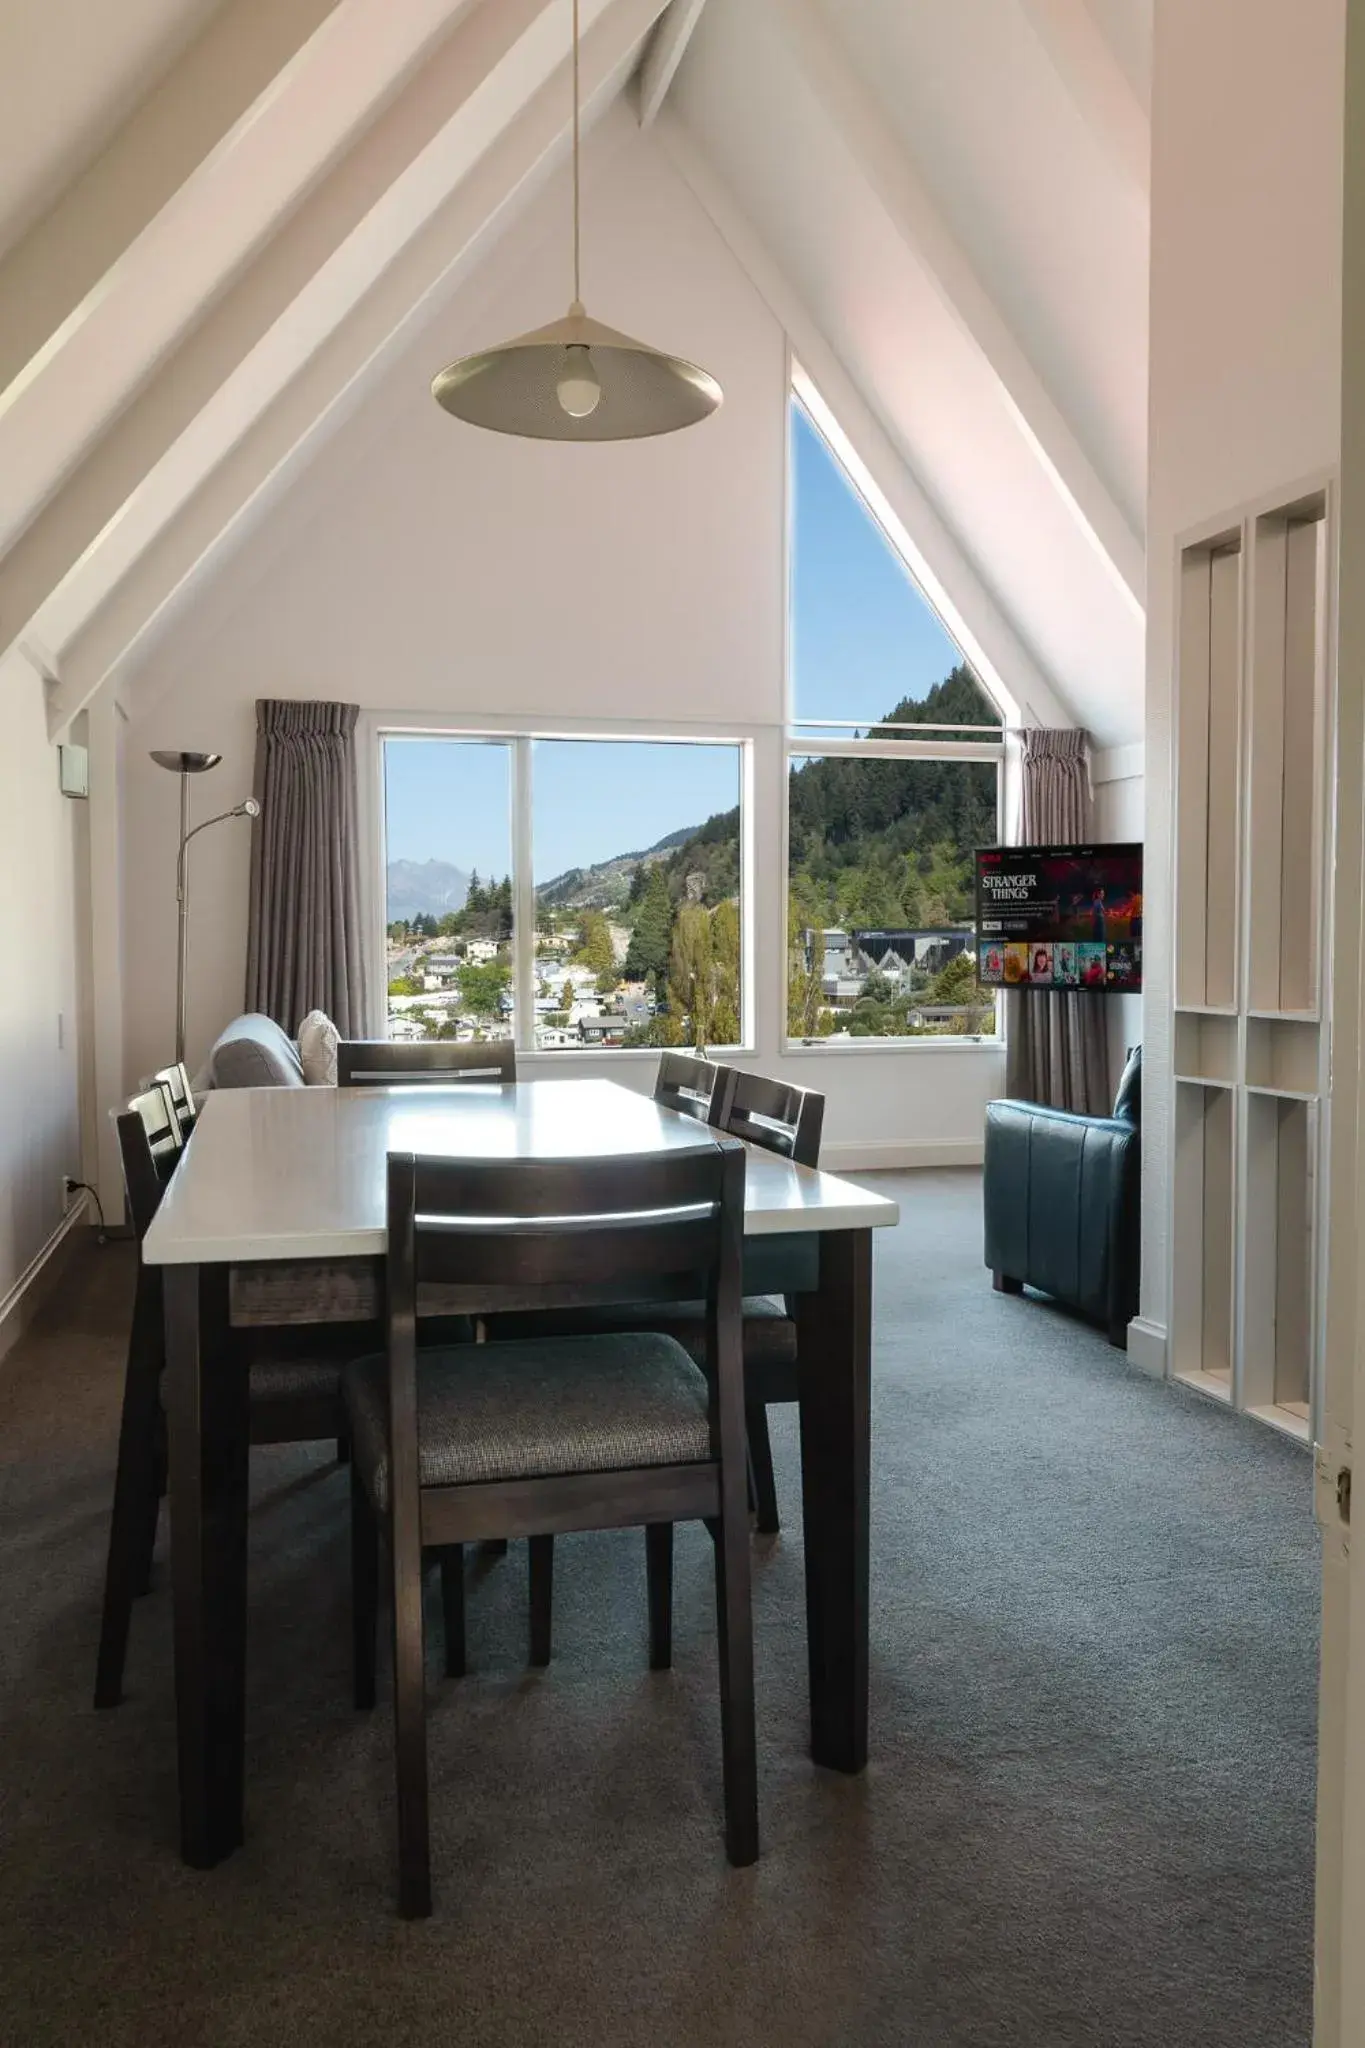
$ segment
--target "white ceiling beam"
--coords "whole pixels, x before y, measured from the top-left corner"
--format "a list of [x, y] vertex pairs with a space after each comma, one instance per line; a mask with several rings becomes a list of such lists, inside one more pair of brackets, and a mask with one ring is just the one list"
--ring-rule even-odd
[[[409, 0], [399, 9], [388, 0], [342, 0], [146, 223], [0, 393], [0, 553], [23, 532], [106, 429], [296, 207], [316, 220], [318, 181], [331, 192], [338, 181], [323, 176], [373, 119], [375, 111], [422, 62], [415, 85], [442, 69], [446, 50], [433, 46], [466, 9], [468, 0]], [[180, 123], [193, 123], [193, 104], [177, 97], [171, 111]], [[528, 11], [518, 0], [508, 0], [494, 12], [516, 18]], [[412, 83], [398, 98], [406, 106], [414, 96]], [[143, 203], [150, 197], [150, 179], [142, 180]], [[155, 143], [166, 123], [152, 122]]]
[[[458, 186], [261, 415], [222, 455], [198, 488], [184, 490], [99, 603], [63, 607], [65, 630], [50, 663], [58, 678], [49, 699], [49, 724], [54, 736], [65, 728], [95, 692], [135, 668], [151, 636], [305, 462], [320, 438], [333, 431], [432, 309], [474, 268], [566, 146], [569, 122], [568, 65], [564, 61], [545, 81]], [[588, 116], [618, 90], [665, 0], [613, 0], [582, 40], [582, 85]]]
[[871, 92], [864, 86], [813, 0], [770, 0], [789, 46], [819, 107], [834, 126], [843, 147], [884, 214], [986, 364], [1016, 422], [1103, 565], [1139, 616], [1145, 608], [1145, 551], [1143, 543], [1010, 326]]
[[228, 0], [170, 72], [144, 100], [95, 161], [0, 261], [0, 404], [17, 381], [30, 379], [62, 330], [96, 291], [110, 289], [120, 259], [207, 159], [227, 145], [238, 124], [287, 69], [340, 0]]
[[871, 406], [761, 238], [678, 115], [666, 108], [655, 129], [668, 155], [788, 337], [795, 358], [821, 397], [904, 537], [907, 557], [919, 584], [980, 676], [1024, 723], [1063, 726], [1075, 721], [1039, 660], [1011, 622], [906, 458], [903, 449]]
[[42, 637], [59, 648], [109, 591], [126, 566], [363, 296], [378, 275], [462, 179], [563, 56], [563, 13], [553, 0], [498, 0], [467, 15], [331, 174], [318, 184], [96, 445], [83, 464], [0, 562], [0, 647], [39, 618]]
[[1086, 0], [1020, 0], [1024, 13], [1069, 97], [1128, 183], [1145, 202], [1150, 195], [1151, 121]]
[[700, 20], [706, 0], [671, 0], [671, 4], [654, 31], [641, 67], [638, 88], [638, 112], [640, 126], [646, 128], [652, 124], [664, 103], [692, 36]]

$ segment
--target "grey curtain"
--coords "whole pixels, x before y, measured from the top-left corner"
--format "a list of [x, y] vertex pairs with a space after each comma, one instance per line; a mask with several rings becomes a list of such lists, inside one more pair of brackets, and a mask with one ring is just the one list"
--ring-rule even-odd
[[[1107, 1115], [1112, 1105], [1104, 999], [1087, 993], [1006, 991], [1007, 1060], [1006, 1093], [1010, 1097], [1087, 1114]], [[1021, 732], [1022, 780], [1018, 838], [1021, 845], [1086, 843], [1092, 832], [1092, 800], [1089, 769], [1089, 736], [1084, 730], [1027, 728]]]
[[315, 1007], [328, 1013], [344, 1037], [364, 1035], [366, 1013], [360, 912], [355, 739], [358, 706], [330, 702], [258, 700], [254, 792], [263, 809], [253, 833], [246, 988], [246, 1008], [266, 1013], [292, 1035], [303, 1016]]

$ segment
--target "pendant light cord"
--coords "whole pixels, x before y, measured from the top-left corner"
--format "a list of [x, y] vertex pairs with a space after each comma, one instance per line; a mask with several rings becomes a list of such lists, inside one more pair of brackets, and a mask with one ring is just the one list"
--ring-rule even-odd
[[573, 30], [572, 76], [573, 82], [573, 170], [574, 247], [574, 305], [581, 307], [580, 245], [580, 0], [572, 0]]

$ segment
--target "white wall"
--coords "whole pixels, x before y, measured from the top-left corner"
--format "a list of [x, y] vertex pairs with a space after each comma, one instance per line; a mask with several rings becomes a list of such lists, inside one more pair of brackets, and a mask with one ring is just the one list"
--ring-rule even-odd
[[[562, 193], [547, 194], [457, 300], [432, 323], [155, 649], [126, 692], [124, 1024], [128, 1081], [166, 1058], [174, 1012], [174, 781], [147, 761], [153, 746], [213, 748], [225, 762], [195, 795], [197, 817], [232, 805], [250, 790], [256, 696], [336, 697], [376, 710], [493, 721], [508, 716], [751, 728], [759, 742], [758, 865], [751, 911], [759, 944], [757, 1059], [827, 1090], [831, 1158], [965, 1157], [980, 1145], [983, 1104], [1002, 1087], [1003, 1056], [995, 1049], [843, 1050], [779, 1060], [783, 991], [778, 737], [784, 715], [787, 353], [782, 331], [658, 146], [620, 111], [593, 138], [586, 192], [585, 281], [590, 308], [603, 318], [700, 360], [723, 382], [723, 411], [701, 428], [656, 442], [570, 449], [476, 434], [444, 419], [428, 396], [432, 371], [466, 347], [543, 322], [566, 296]], [[243, 1000], [248, 831], [234, 822], [195, 842], [189, 1052], [194, 1062]]]
[[1339, 459], [1343, 97], [1345, 0], [1157, 0], [1154, 37], [1150, 353], [1149, 573], [1146, 762], [1148, 920], [1144, 1020], [1143, 1318], [1165, 1328], [1168, 1266], [1168, 1126], [1171, 1042], [1170, 960], [1171, 712], [1177, 540], [1192, 527], [1336, 465]]
[[59, 794], [57, 751], [48, 741], [41, 681], [25, 661], [17, 656], [0, 665], [0, 719], [5, 737], [0, 748], [0, 1353], [14, 1330], [6, 1315], [16, 1285], [56, 1232], [63, 1218], [62, 1175], [82, 1175], [77, 1044], [76, 905], [73, 850], [79, 807]]
[[[1145, 796], [1141, 746], [1131, 746], [1098, 754], [1094, 764], [1094, 835], [1097, 841], [1112, 843], [1142, 842], [1145, 828]], [[1126, 995], [1105, 998], [1111, 1084], [1116, 1088], [1128, 1049], [1142, 1041], [1142, 996]]]

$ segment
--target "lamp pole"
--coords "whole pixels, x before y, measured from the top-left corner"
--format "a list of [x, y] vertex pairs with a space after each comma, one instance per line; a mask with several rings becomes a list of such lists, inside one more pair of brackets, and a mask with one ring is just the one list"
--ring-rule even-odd
[[257, 817], [260, 811], [259, 803], [250, 799], [191, 828], [189, 824], [188, 796], [190, 775], [206, 772], [217, 766], [222, 758], [220, 754], [177, 750], [154, 750], [150, 756], [156, 764], [180, 775], [180, 805], [176, 879], [177, 913], [177, 975], [175, 1060], [184, 1062], [186, 1038], [186, 1002], [188, 923], [188, 868], [187, 851], [190, 840], [208, 827], [231, 817]]

